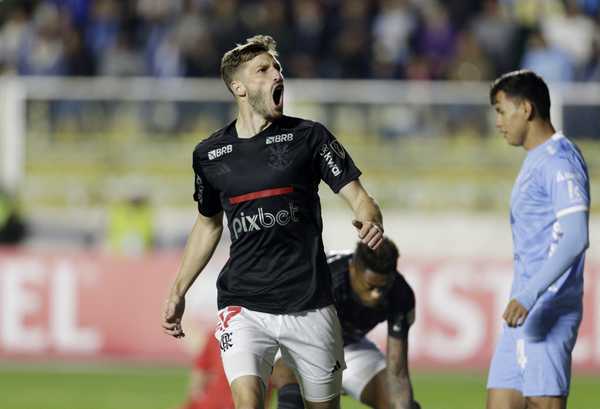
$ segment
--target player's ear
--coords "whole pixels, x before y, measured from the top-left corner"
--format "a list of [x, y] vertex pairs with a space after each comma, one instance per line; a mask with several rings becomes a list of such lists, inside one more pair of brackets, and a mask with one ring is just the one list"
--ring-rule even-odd
[[242, 97], [246, 96], [246, 89], [244, 85], [240, 80], [236, 79], [234, 79], [231, 83], [231, 89], [234, 95], [238, 97]]
[[533, 105], [529, 100], [525, 99], [523, 99], [521, 106], [528, 121], [532, 121], [535, 117], [535, 109]]

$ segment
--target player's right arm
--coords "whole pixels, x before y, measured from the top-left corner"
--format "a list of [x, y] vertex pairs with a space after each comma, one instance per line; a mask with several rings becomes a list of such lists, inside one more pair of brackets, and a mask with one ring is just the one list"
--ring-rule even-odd
[[409, 374], [408, 359], [408, 336], [404, 336], [400, 338], [392, 337], [388, 337], [387, 348], [387, 379], [389, 394], [390, 408], [397, 409], [411, 409], [413, 404], [413, 390]]
[[210, 259], [220, 239], [223, 228], [223, 211], [209, 217], [199, 214], [188, 238], [180, 267], [166, 302], [163, 320], [163, 328], [166, 333], [175, 337], [183, 337], [184, 333], [181, 326], [181, 320], [185, 306], [185, 295], [195, 280], [204, 268]]
[[204, 167], [207, 158], [206, 143], [200, 143], [193, 152], [194, 184], [194, 199], [197, 203], [199, 213], [187, 241], [180, 267], [166, 302], [162, 324], [164, 332], [175, 337], [183, 337], [184, 333], [181, 326], [181, 320], [185, 307], [185, 295], [195, 280], [209, 261], [220, 239], [223, 228], [223, 211], [219, 197], [219, 192], [211, 183], [205, 172]]

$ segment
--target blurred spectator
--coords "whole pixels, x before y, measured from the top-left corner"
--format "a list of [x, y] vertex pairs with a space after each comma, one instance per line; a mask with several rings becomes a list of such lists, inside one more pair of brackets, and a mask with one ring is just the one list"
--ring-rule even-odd
[[563, 10], [562, 0], [498, 0], [502, 3], [512, 12], [519, 24], [524, 26], [529, 29], [537, 27], [544, 20], [552, 15], [561, 14]]
[[411, 43], [418, 25], [418, 18], [416, 9], [413, 7], [409, 0], [382, 0], [379, 11], [375, 17], [373, 26], [374, 48], [374, 76], [380, 78], [396, 78], [401, 76], [403, 68], [411, 54], [412, 48]]
[[150, 249], [154, 244], [154, 214], [147, 197], [141, 193], [133, 193], [123, 200], [120, 200], [110, 205], [108, 211], [108, 215], [107, 238], [110, 249], [118, 253], [129, 255], [139, 255]]
[[115, 0], [95, 0], [93, 5], [89, 23], [86, 26], [86, 30], [85, 34], [86, 44], [93, 54], [96, 59], [102, 59], [106, 50], [113, 46], [118, 36], [120, 23], [119, 16], [119, 7]]
[[541, 26], [542, 32], [546, 41], [551, 48], [556, 48], [560, 50], [569, 57], [577, 71], [581, 71], [590, 59], [592, 53], [593, 41], [597, 30], [592, 19], [581, 12], [576, 0], [566, 0], [566, 6], [565, 13], [548, 17], [542, 22]]
[[144, 75], [144, 62], [142, 57], [136, 48], [131, 33], [127, 32], [120, 32], [114, 44], [104, 51], [104, 57], [101, 61], [99, 71], [101, 75], [122, 77], [131, 76], [139, 76]]
[[457, 35], [456, 50], [456, 56], [450, 64], [448, 71], [448, 79], [460, 81], [489, 81], [494, 77], [495, 73], [490, 61], [486, 58], [474, 34], [469, 31], [462, 31]]
[[571, 81], [574, 77], [574, 67], [569, 57], [559, 49], [548, 46], [544, 38], [539, 30], [534, 30], [529, 36], [524, 56], [522, 62], [522, 67], [532, 70], [549, 82]]
[[518, 63], [520, 56], [518, 44], [515, 46], [518, 40], [518, 26], [514, 20], [510, 17], [505, 8], [500, 7], [496, 0], [485, 0], [482, 13], [474, 18], [471, 25], [471, 29], [481, 47], [489, 58], [491, 63], [494, 67], [494, 76], [512, 69]]
[[8, 12], [8, 16], [4, 24], [0, 29], [0, 73], [3, 71], [10, 73], [16, 73], [21, 45], [22, 45], [27, 29], [27, 17], [26, 10], [20, 6]]
[[18, 244], [25, 238], [26, 232], [26, 225], [18, 210], [18, 205], [14, 197], [4, 190], [0, 189], [0, 244]]
[[52, 75], [57, 76], [66, 74], [66, 67], [64, 59], [64, 45], [61, 36], [61, 17], [57, 8], [49, 4], [41, 4], [36, 10], [34, 15], [32, 24], [25, 34], [19, 50], [18, 65], [18, 72], [22, 75]]
[[423, 8], [424, 21], [419, 34], [419, 38], [418, 47], [421, 54], [427, 59], [434, 79], [441, 79], [447, 71], [448, 66], [455, 52], [455, 32], [446, 9], [435, 0]]
[[70, 25], [66, 25], [63, 32], [64, 44], [65, 75], [81, 77], [84, 76], [92, 76], [96, 74], [95, 60], [92, 54], [85, 44], [82, 34]]
[[346, 0], [338, 5], [335, 10], [333, 27], [332, 48], [328, 55], [329, 76], [347, 78], [368, 78], [370, 74], [371, 52], [371, 2], [362, 0]]

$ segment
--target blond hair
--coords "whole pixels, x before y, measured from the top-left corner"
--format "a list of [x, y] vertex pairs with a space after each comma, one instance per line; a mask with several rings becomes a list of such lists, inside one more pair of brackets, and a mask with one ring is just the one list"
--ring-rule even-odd
[[220, 70], [222, 78], [230, 92], [232, 91], [230, 85], [233, 79], [233, 77], [239, 66], [252, 59], [262, 53], [268, 53], [275, 59], [278, 55], [276, 48], [277, 43], [271, 36], [265, 35], [256, 35], [247, 39], [245, 44], [237, 44], [235, 48], [226, 52], [223, 56], [221, 62]]

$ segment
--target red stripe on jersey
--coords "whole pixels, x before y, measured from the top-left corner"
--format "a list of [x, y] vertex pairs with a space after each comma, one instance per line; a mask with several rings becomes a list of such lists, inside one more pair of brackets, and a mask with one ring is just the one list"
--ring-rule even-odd
[[293, 187], [289, 186], [289, 187], [270, 189], [263, 190], [249, 193], [237, 196], [231, 197], [229, 199], [230, 204], [236, 204], [256, 199], [276, 196], [288, 194], [293, 192]]

